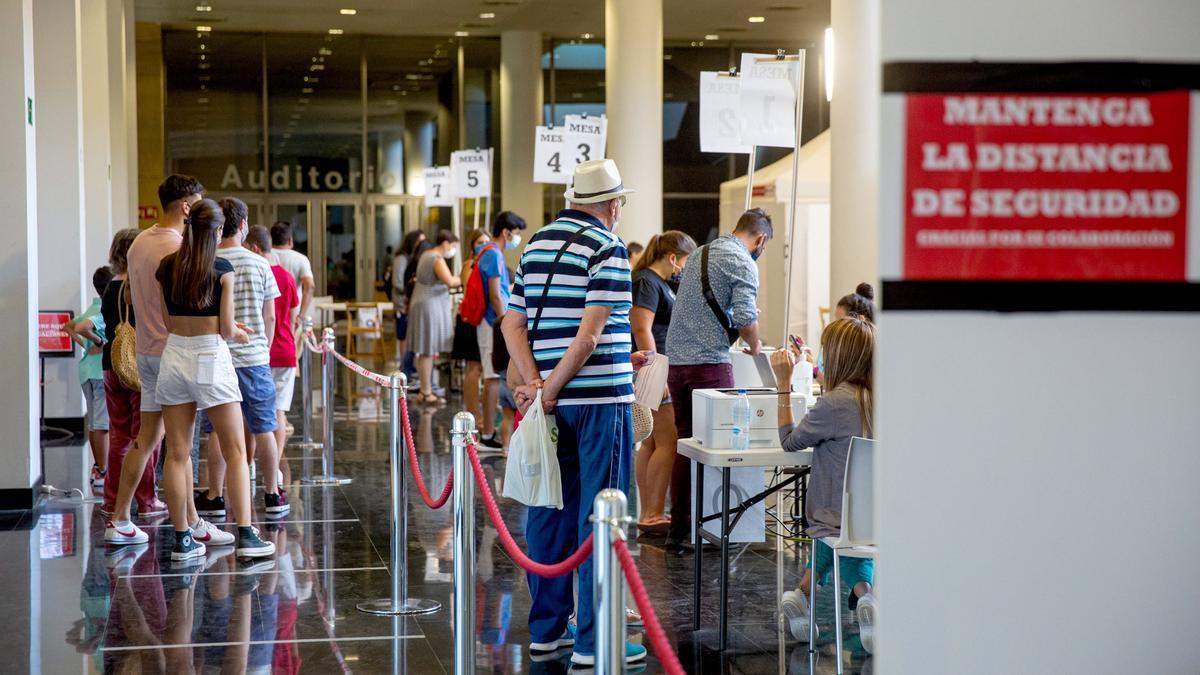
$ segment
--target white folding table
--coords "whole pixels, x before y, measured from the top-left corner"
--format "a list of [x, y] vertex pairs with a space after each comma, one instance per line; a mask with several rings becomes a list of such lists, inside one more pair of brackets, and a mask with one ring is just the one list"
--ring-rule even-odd
[[[691, 460], [696, 466], [692, 506], [693, 540], [695, 560], [693, 588], [693, 631], [700, 631], [701, 577], [703, 542], [707, 541], [720, 547], [721, 561], [719, 576], [719, 616], [718, 620], [719, 650], [727, 649], [727, 641], [729, 542], [730, 533], [747, 510], [772, 494], [803, 480], [806, 473], [796, 474], [730, 508], [730, 478], [732, 469], [749, 467], [778, 468], [806, 467], [812, 465], [812, 450], [788, 452], [779, 447], [752, 448], [745, 451], [707, 448], [694, 438], [678, 440], [678, 452]], [[704, 488], [704, 466], [713, 466], [721, 471], [721, 512], [702, 517], [702, 499]], [[705, 531], [703, 523], [720, 518], [722, 533], [718, 536]]]

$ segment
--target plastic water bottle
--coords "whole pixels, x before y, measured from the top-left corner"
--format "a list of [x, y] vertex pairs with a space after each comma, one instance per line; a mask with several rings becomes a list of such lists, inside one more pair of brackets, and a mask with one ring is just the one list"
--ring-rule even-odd
[[751, 425], [751, 414], [750, 403], [745, 389], [738, 389], [738, 399], [733, 403], [733, 416], [732, 443], [733, 449], [744, 451], [749, 448]]

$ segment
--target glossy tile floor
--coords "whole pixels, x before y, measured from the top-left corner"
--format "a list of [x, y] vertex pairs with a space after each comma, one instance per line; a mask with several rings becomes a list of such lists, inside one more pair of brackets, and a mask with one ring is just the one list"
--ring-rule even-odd
[[[442, 602], [440, 612], [409, 618], [378, 617], [356, 611], [356, 604], [389, 593], [388, 555], [390, 539], [387, 400], [372, 396], [347, 400], [345, 391], [368, 394], [373, 386], [343, 370], [337, 418], [336, 471], [355, 479], [351, 485], [328, 488], [293, 485], [289, 491], [293, 507], [288, 517], [275, 523], [265, 519], [260, 491], [256, 501], [256, 523], [278, 545], [276, 559], [255, 565], [210, 553], [202, 567], [174, 570], [169, 559], [170, 527], [161, 519], [149, 524], [149, 545], [106, 551], [98, 504], [76, 498], [45, 500], [36, 511], [0, 513], [0, 611], [10, 620], [0, 635], [0, 672], [56, 673], [317, 673], [453, 673], [451, 508], [430, 512], [410, 487], [409, 497], [408, 583], [410, 595]], [[777, 622], [777, 555], [773, 541], [735, 548], [731, 574], [729, 650], [716, 651], [718, 556], [705, 555], [702, 631], [691, 632], [693, 559], [666, 555], [662, 540], [642, 537], [630, 545], [657, 611], [688, 673], [810, 673], [808, 648], [780, 635]], [[528, 591], [525, 577], [503, 552], [485, 513], [478, 509], [476, 673], [566, 673], [569, 649], [558, 660], [531, 662], [527, 646]], [[413, 409], [413, 421], [423, 473], [434, 492], [442, 486], [451, 468], [449, 424], [459, 402], [454, 396], [447, 407]], [[60, 487], [85, 487], [90, 457], [77, 439], [45, 448], [46, 481]], [[835, 673], [831, 588], [818, 596], [821, 633], [815, 672]], [[870, 672], [871, 665], [849, 617], [845, 617], [845, 672]], [[790, 546], [784, 554], [784, 585], [793, 588], [807, 547], [798, 552]], [[500, 499], [507, 523], [521, 543], [524, 506]], [[499, 495], [504, 473], [503, 458], [485, 459], [493, 490]], [[289, 450], [295, 475], [304, 473], [304, 452]], [[653, 651], [645, 665], [629, 672], [663, 672]], [[645, 635], [631, 630], [630, 640], [646, 643]], [[320, 471], [314, 454], [310, 468]]]

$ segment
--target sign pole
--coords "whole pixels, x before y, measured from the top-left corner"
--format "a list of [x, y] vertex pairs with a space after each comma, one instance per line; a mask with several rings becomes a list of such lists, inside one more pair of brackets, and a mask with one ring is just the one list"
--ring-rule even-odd
[[785, 305], [783, 333], [780, 344], [786, 347], [789, 338], [792, 307], [790, 301], [793, 284], [793, 271], [794, 267], [792, 258], [796, 249], [794, 240], [799, 180], [798, 174], [802, 135], [805, 50], [798, 50], [799, 65], [797, 69], [795, 117], [795, 142], [792, 161], [792, 175], [787, 226], [787, 238], [785, 242], [783, 259], [786, 266], [787, 280], [784, 296]]
[[756, 160], [756, 152], [757, 146], [752, 145], [748, 157], [748, 163], [747, 182], [745, 198], [745, 210], [750, 210], [753, 196], [753, 184]]

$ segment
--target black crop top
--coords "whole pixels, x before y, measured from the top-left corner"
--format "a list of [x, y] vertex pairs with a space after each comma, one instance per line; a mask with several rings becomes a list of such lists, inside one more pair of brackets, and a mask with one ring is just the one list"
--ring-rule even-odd
[[166, 308], [169, 315], [178, 317], [187, 316], [213, 317], [219, 316], [223, 292], [220, 280], [224, 275], [235, 272], [229, 260], [219, 257], [215, 257], [214, 274], [211, 278], [212, 290], [209, 306], [199, 309], [194, 309], [177, 304], [172, 300], [173, 272], [177, 253], [172, 253], [162, 260], [156, 273], [156, 278], [162, 287]]

